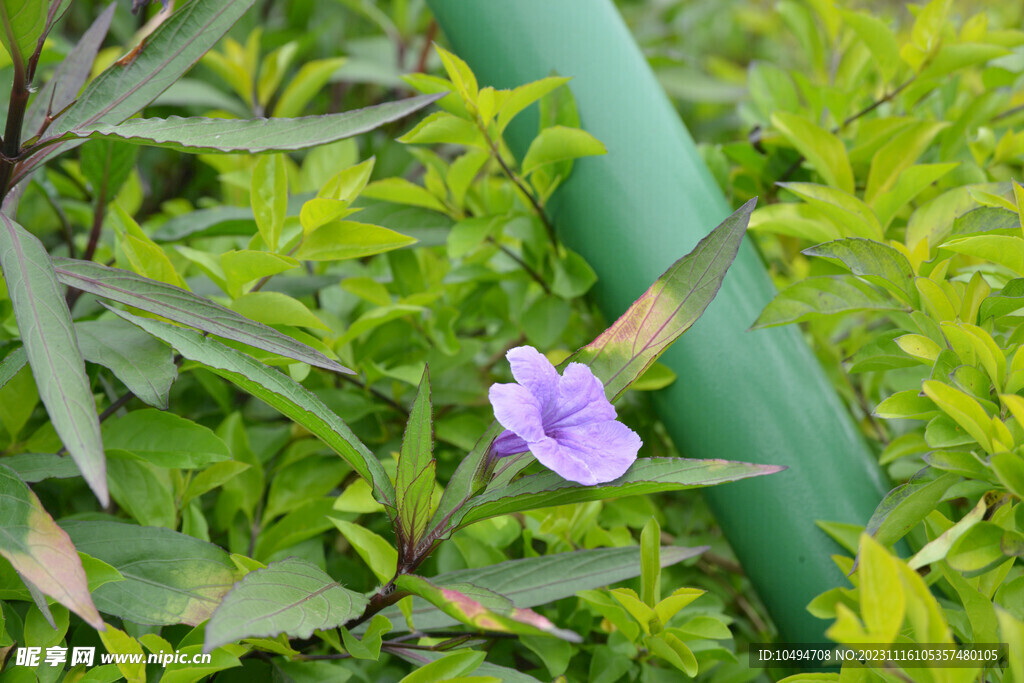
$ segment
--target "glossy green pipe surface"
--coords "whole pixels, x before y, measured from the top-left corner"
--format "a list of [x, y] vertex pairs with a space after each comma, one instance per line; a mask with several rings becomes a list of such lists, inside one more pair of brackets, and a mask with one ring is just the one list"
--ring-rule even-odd
[[[701, 320], [661, 359], [679, 375], [675, 382], [656, 396], [655, 404], [681, 454], [688, 457], [715, 458], [786, 465], [789, 469], [779, 474], [706, 490], [712, 509], [784, 638], [790, 642], [822, 642], [827, 623], [811, 616], [804, 608], [814, 596], [845, 581], [829, 557], [838, 548], [815, 524], [815, 519], [865, 524], [888, 486], [862, 437], [797, 327], [747, 332], [775, 290], [754, 248], [746, 240], [719, 294]], [[511, 87], [555, 73], [570, 77], [583, 127], [607, 145], [607, 156], [578, 160], [568, 183], [557, 192], [549, 208], [560, 237], [592, 265], [600, 277], [592, 293], [609, 321], [615, 318], [669, 266], [730, 213], [730, 208], [611, 0], [427, 0], [456, 53], [468, 62], [483, 86]], [[535, 122], [509, 129], [509, 143], [519, 157], [536, 132]]]

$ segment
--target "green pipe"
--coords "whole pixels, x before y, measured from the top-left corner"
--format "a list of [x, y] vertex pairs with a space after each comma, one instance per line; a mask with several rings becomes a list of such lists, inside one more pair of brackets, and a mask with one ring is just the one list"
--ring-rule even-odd
[[[689, 457], [719, 458], [789, 466], [780, 474], [708, 489], [707, 498], [718, 521], [787, 642], [823, 642], [826, 623], [811, 616], [804, 607], [817, 594], [844, 582], [829, 556], [838, 549], [815, 524], [815, 519], [865, 524], [888, 486], [867, 446], [797, 327], [747, 332], [775, 291], [753, 246], [746, 240], [718, 295], [700, 321], [661, 359], [678, 374], [678, 380], [655, 396], [655, 406], [680, 452]], [[668, 266], [732, 212], [611, 0], [427, 0], [456, 53], [468, 62], [482, 84], [508, 88], [555, 73], [570, 77], [583, 127], [607, 145], [608, 155], [579, 160], [568, 183], [558, 191], [549, 208], [561, 238], [592, 265], [600, 277], [593, 294], [608, 319], [616, 319]], [[509, 144], [520, 158], [537, 130], [535, 123], [510, 129]]]

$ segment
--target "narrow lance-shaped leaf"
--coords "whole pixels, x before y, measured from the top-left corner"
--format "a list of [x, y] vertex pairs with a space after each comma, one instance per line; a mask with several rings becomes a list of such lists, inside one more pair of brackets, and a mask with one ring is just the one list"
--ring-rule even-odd
[[[47, 137], [56, 138], [81, 126], [102, 123], [120, 123], [143, 108], [174, 83], [220, 40], [242, 15], [254, 4], [255, 0], [192, 0], [173, 13], [148, 36], [138, 50], [114, 63], [93, 80], [72, 106], [50, 126]], [[12, 182], [17, 182], [48, 157], [73, 147], [77, 142], [64, 141], [40, 150], [18, 166]]]
[[204, 652], [209, 652], [223, 645], [243, 638], [275, 636], [286, 632], [291, 637], [310, 638], [315, 630], [332, 629], [361, 614], [368, 602], [363, 595], [346, 589], [315, 565], [298, 558], [288, 558], [249, 573], [233, 587], [211, 617], [205, 631]]
[[404, 574], [397, 577], [395, 583], [398, 588], [409, 591], [423, 598], [449, 616], [465, 624], [486, 630], [527, 635], [544, 635], [553, 636], [573, 642], [582, 642], [581, 638], [574, 632], [558, 628], [545, 617], [527, 608], [516, 608], [510, 599], [492, 591], [467, 583], [453, 584], [445, 586], [437, 585], [419, 576]]
[[638, 459], [622, 477], [609, 483], [586, 486], [568, 481], [551, 471], [521, 477], [506, 484], [490, 487], [482, 494], [473, 498], [453, 517], [449, 528], [466, 525], [490, 517], [544, 507], [667, 491], [703, 487], [771, 474], [784, 470], [783, 466], [753, 464], [720, 460], [705, 460], [660, 457]]
[[109, 502], [105, 462], [97, 413], [75, 334], [71, 317], [48, 254], [41, 242], [5, 214], [0, 214], [0, 260], [18, 325], [39, 393], [58, 435], [77, 464], [87, 482], [104, 506]]
[[93, 138], [112, 138], [135, 144], [163, 147], [190, 153], [214, 153], [291, 151], [324, 145], [373, 130], [383, 125], [400, 119], [431, 104], [438, 96], [424, 95], [341, 113], [297, 118], [276, 118], [245, 120], [171, 116], [166, 119], [132, 119], [120, 124], [85, 124], [63, 134], [58, 140]]
[[47, 513], [36, 496], [10, 468], [0, 464], [0, 497], [4, 502], [0, 509], [0, 555], [7, 559], [24, 579], [74, 612], [93, 627], [101, 630], [105, 627], [90, 595], [86, 575], [77, 551], [68, 536]]
[[[435, 584], [447, 585], [467, 583], [483, 586], [510, 599], [516, 607], [525, 608], [549, 603], [573, 595], [582, 590], [594, 589], [640, 576], [640, 549], [634, 545], [630, 547], [593, 549], [508, 561], [485, 567], [460, 570], [445, 573], [431, 579]], [[413, 599], [412, 622], [417, 629], [424, 630], [442, 628], [455, 623], [454, 619], [419, 599]], [[707, 550], [707, 546], [692, 548], [668, 546], [660, 548], [660, 567], [668, 567], [696, 556]], [[381, 612], [393, 622], [396, 631], [408, 630], [398, 606]]]
[[[604, 384], [606, 394], [614, 401], [684, 332], [696, 321], [717, 294], [729, 266], [735, 257], [756, 202], [753, 198], [735, 212], [698, 243], [694, 250], [676, 262], [609, 328], [588, 345], [566, 360], [587, 364]], [[492, 442], [503, 430], [495, 422], [458, 467], [450, 480], [432, 520], [433, 525], [455, 513], [479, 488], [478, 477]], [[520, 460], [520, 470], [529, 460]], [[516, 472], [509, 469], [509, 480]]]
[[55, 115], [72, 103], [90, 74], [93, 63], [106, 36], [117, 6], [116, 2], [112, 2], [93, 22], [58, 67], [52, 78], [37, 93], [25, 115], [23, 139], [27, 139], [37, 134], [48, 114]]
[[320, 439], [337, 453], [371, 485], [377, 500], [387, 507], [394, 508], [394, 489], [380, 462], [352, 432], [342, 420], [301, 384], [245, 354], [191, 330], [112, 309], [115, 314], [132, 323], [173, 347], [187, 359], [201, 363], [294, 420]]
[[751, 199], [700, 241], [694, 250], [674, 263], [616, 322], [592, 342], [578, 351], [568, 361], [586, 363], [603, 383], [609, 399], [615, 401], [681, 335], [697, 320], [717, 294], [728, 268], [734, 260], [757, 199]]
[[0, 363], [0, 388], [6, 385], [25, 365], [29, 360], [23, 346], [16, 349], [6, 356]]
[[202, 331], [332, 371], [354, 374], [351, 370], [330, 359], [319, 352], [269, 327], [251, 320], [209, 300], [177, 287], [150, 279], [125, 270], [111, 268], [95, 263], [70, 259], [56, 259], [56, 272], [62, 283], [104, 298], [135, 307]]
[[429, 381], [429, 370], [425, 369], [406, 427], [399, 459], [395, 488], [398, 513], [398, 524], [397, 533], [404, 558], [409, 558], [427, 525], [431, 514], [431, 497], [434, 489], [436, 463], [432, 456], [433, 445], [432, 412]]

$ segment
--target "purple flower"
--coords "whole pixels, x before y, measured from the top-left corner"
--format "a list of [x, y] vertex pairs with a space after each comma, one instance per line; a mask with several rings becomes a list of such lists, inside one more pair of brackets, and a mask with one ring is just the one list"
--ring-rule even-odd
[[497, 420], [506, 430], [493, 441], [492, 455], [502, 457], [529, 450], [541, 463], [565, 479], [587, 485], [609, 482], [623, 475], [635, 460], [642, 442], [637, 434], [616, 420], [616, 411], [605, 395], [603, 385], [586, 365], [570, 363], [561, 377], [548, 359], [531, 346], [512, 348], [506, 355], [517, 384], [493, 384], [488, 394]]

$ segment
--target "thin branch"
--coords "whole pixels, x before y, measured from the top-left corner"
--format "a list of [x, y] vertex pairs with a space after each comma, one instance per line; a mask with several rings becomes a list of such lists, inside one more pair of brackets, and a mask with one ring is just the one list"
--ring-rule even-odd
[[843, 121], [840, 125], [833, 128], [832, 133], [836, 133], [865, 115], [873, 111], [883, 104], [892, 100], [915, 81], [917, 76], [915, 75], [910, 78], [901, 85], [867, 107], [852, 115]]
[[490, 235], [485, 239], [499, 248], [504, 253], [512, 259], [535, 281], [540, 285], [546, 294], [552, 294], [551, 289], [540, 274], [538, 273], [513, 251], [505, 245], [501, 244]]
[[438, 29], [438, 25], [435, 19], [431, 19], [426, 34], [424, 42], [415, 68], [415, 72], [422, 73], [426, 71], [427, 61], [429, 57], [431, 47], [434, 42]]
[[524, 181], [511, 169], [502, 156], [495, 142], [477, 122], [480, 128], [489, 144], [492, 154], [507, 176], [525, 196], [532, 206], [541, 221], [552, 244], [557, 250], [558, 242], [554, 227], [538, 199], [525, 185]]

